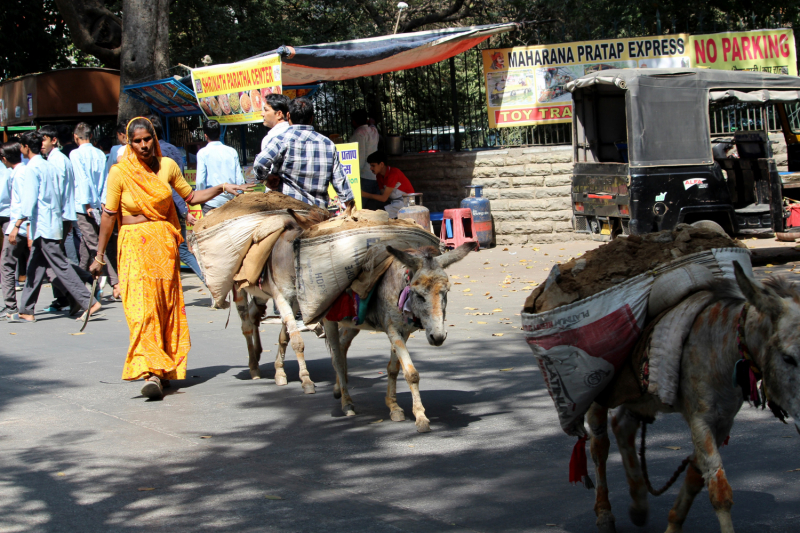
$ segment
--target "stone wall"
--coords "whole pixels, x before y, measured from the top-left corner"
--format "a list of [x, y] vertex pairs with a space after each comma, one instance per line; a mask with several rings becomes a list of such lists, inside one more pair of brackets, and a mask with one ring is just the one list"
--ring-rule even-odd
[[483, 195], [489, 199], [494, 221], [497, 244], [515, 244], [563, 241], [589, 238], [585, 235], [573, 233], [571, 223], [570, 188], [572, 168], [572, 146], [545, 147], [514, 148], [471, 152], [444, 152], [428, 154], [407, 154], [391, 159], [390, 165], [398, 167], [406, 174], [417, 192], [423, 193], [423, 203], [433, 212], [457, 207], [467, 194], [466, 185], [483, 185]]
[[[423, 193], [423, 202], [433, 213], [460, 206], [460, 201], [467, 195], [466, 185], [483, 185], [483, 195], [490, 200], [497, 244], [518, 244], [556, 242], [589, 239], [590, 235], [573, 233], [571, 222], [570, 189], [573, 151], [571, 146], [550, 146], [463, 152], [444, 152], [424, 154], [406, 154], [391, 159], [390, 165], [398, 167], [406, 174], [417, 192]], [[782, 134], [772, 134], [773, 149], [780, 172], [786, 170], [786, 148]]]

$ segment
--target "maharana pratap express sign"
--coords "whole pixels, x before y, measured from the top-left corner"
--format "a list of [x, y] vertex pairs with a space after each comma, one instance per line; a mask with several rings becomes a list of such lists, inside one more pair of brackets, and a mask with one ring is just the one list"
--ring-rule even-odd
[[216, 120], [225, 125], [232, 125], [259, 122], [263, 120], [261, 115], [264, 99], [268, 94], [281, 93], [281, 70], [280, 59], [277, 53], [266, 57], [230, 64], [218, 65], [192, 70], [192, 80], [198, 102], [207, 118]]
[[779, 29], [702, 35], [676, 34], [660, 36], [592, 41], [515, 48], [482, 50], [490, 128], [572, 122], [572, 99], [565, 86], [569, 81], [598, 70], [622, 68], [676, 68], [699, 67], [730, 70], [753, 70], [783, 74], [797, 75], [795, 44], [792, 29]]

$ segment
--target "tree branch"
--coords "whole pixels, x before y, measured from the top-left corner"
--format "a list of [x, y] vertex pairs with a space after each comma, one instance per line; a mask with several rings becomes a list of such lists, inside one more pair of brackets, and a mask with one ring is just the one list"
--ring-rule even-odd
[[60, 12], [69, 29], [72, 40], [75, 46], [82, 51], [96, 57], [108, 67], [119, 68], [122, 36], [122, 22], [114, 13], [107, 9], [101, 0], [55, 0]]
[[[450, 22], [460, 20], [470, 15], [470, 5], [464, 12], [459, 13], [464, 6], [465, 0], [454, 0], [450, 6], [437, 12], [430, 13], [426, 15], [411, 19], [401, 24], [399, 33], [404, 33], [409, 32], [424, 25], [442, 22]], [[411, 12], [420, 11], [416, 9]]]

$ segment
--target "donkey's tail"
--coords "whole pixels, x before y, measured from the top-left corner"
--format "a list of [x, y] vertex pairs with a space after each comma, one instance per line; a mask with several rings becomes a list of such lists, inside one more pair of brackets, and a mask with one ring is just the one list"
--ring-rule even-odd
[[657, 490], [653, 488], [649, 479], [645, 455], [645, 447], [646, 429], [649, 422], [643, 421], [642, 426], [641, 443], [639, 453], [643, 477], [647, 488], [650, 493], [655, 496], [659, 496], [668, 490], [677, 480], [691, 462], [691, 455], [685, 458], [669, 480], [667, 482], [661, 489]]

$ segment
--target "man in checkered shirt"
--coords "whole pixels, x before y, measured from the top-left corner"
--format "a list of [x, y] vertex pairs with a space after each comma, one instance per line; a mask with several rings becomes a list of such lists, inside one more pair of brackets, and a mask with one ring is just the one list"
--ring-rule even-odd
[[314, 112], [312, 103], [307, 98], [296, 98], [289, 103], [289, 118], [290, 128], [270, 140], [263, 151], [254, 160], [254, 170], [259, 180], [266, 181], [270, 175], [277, 175], [280, 179], [282, 193], [312, 205], [326, 208], [328, 201], [328, 185], [332, 184], [341, 201], [349, 205], [353, 203], [353, 195], [347, 178], [340, 163], [335, 145], [331, 140], [314, 130], [313, 125]]

